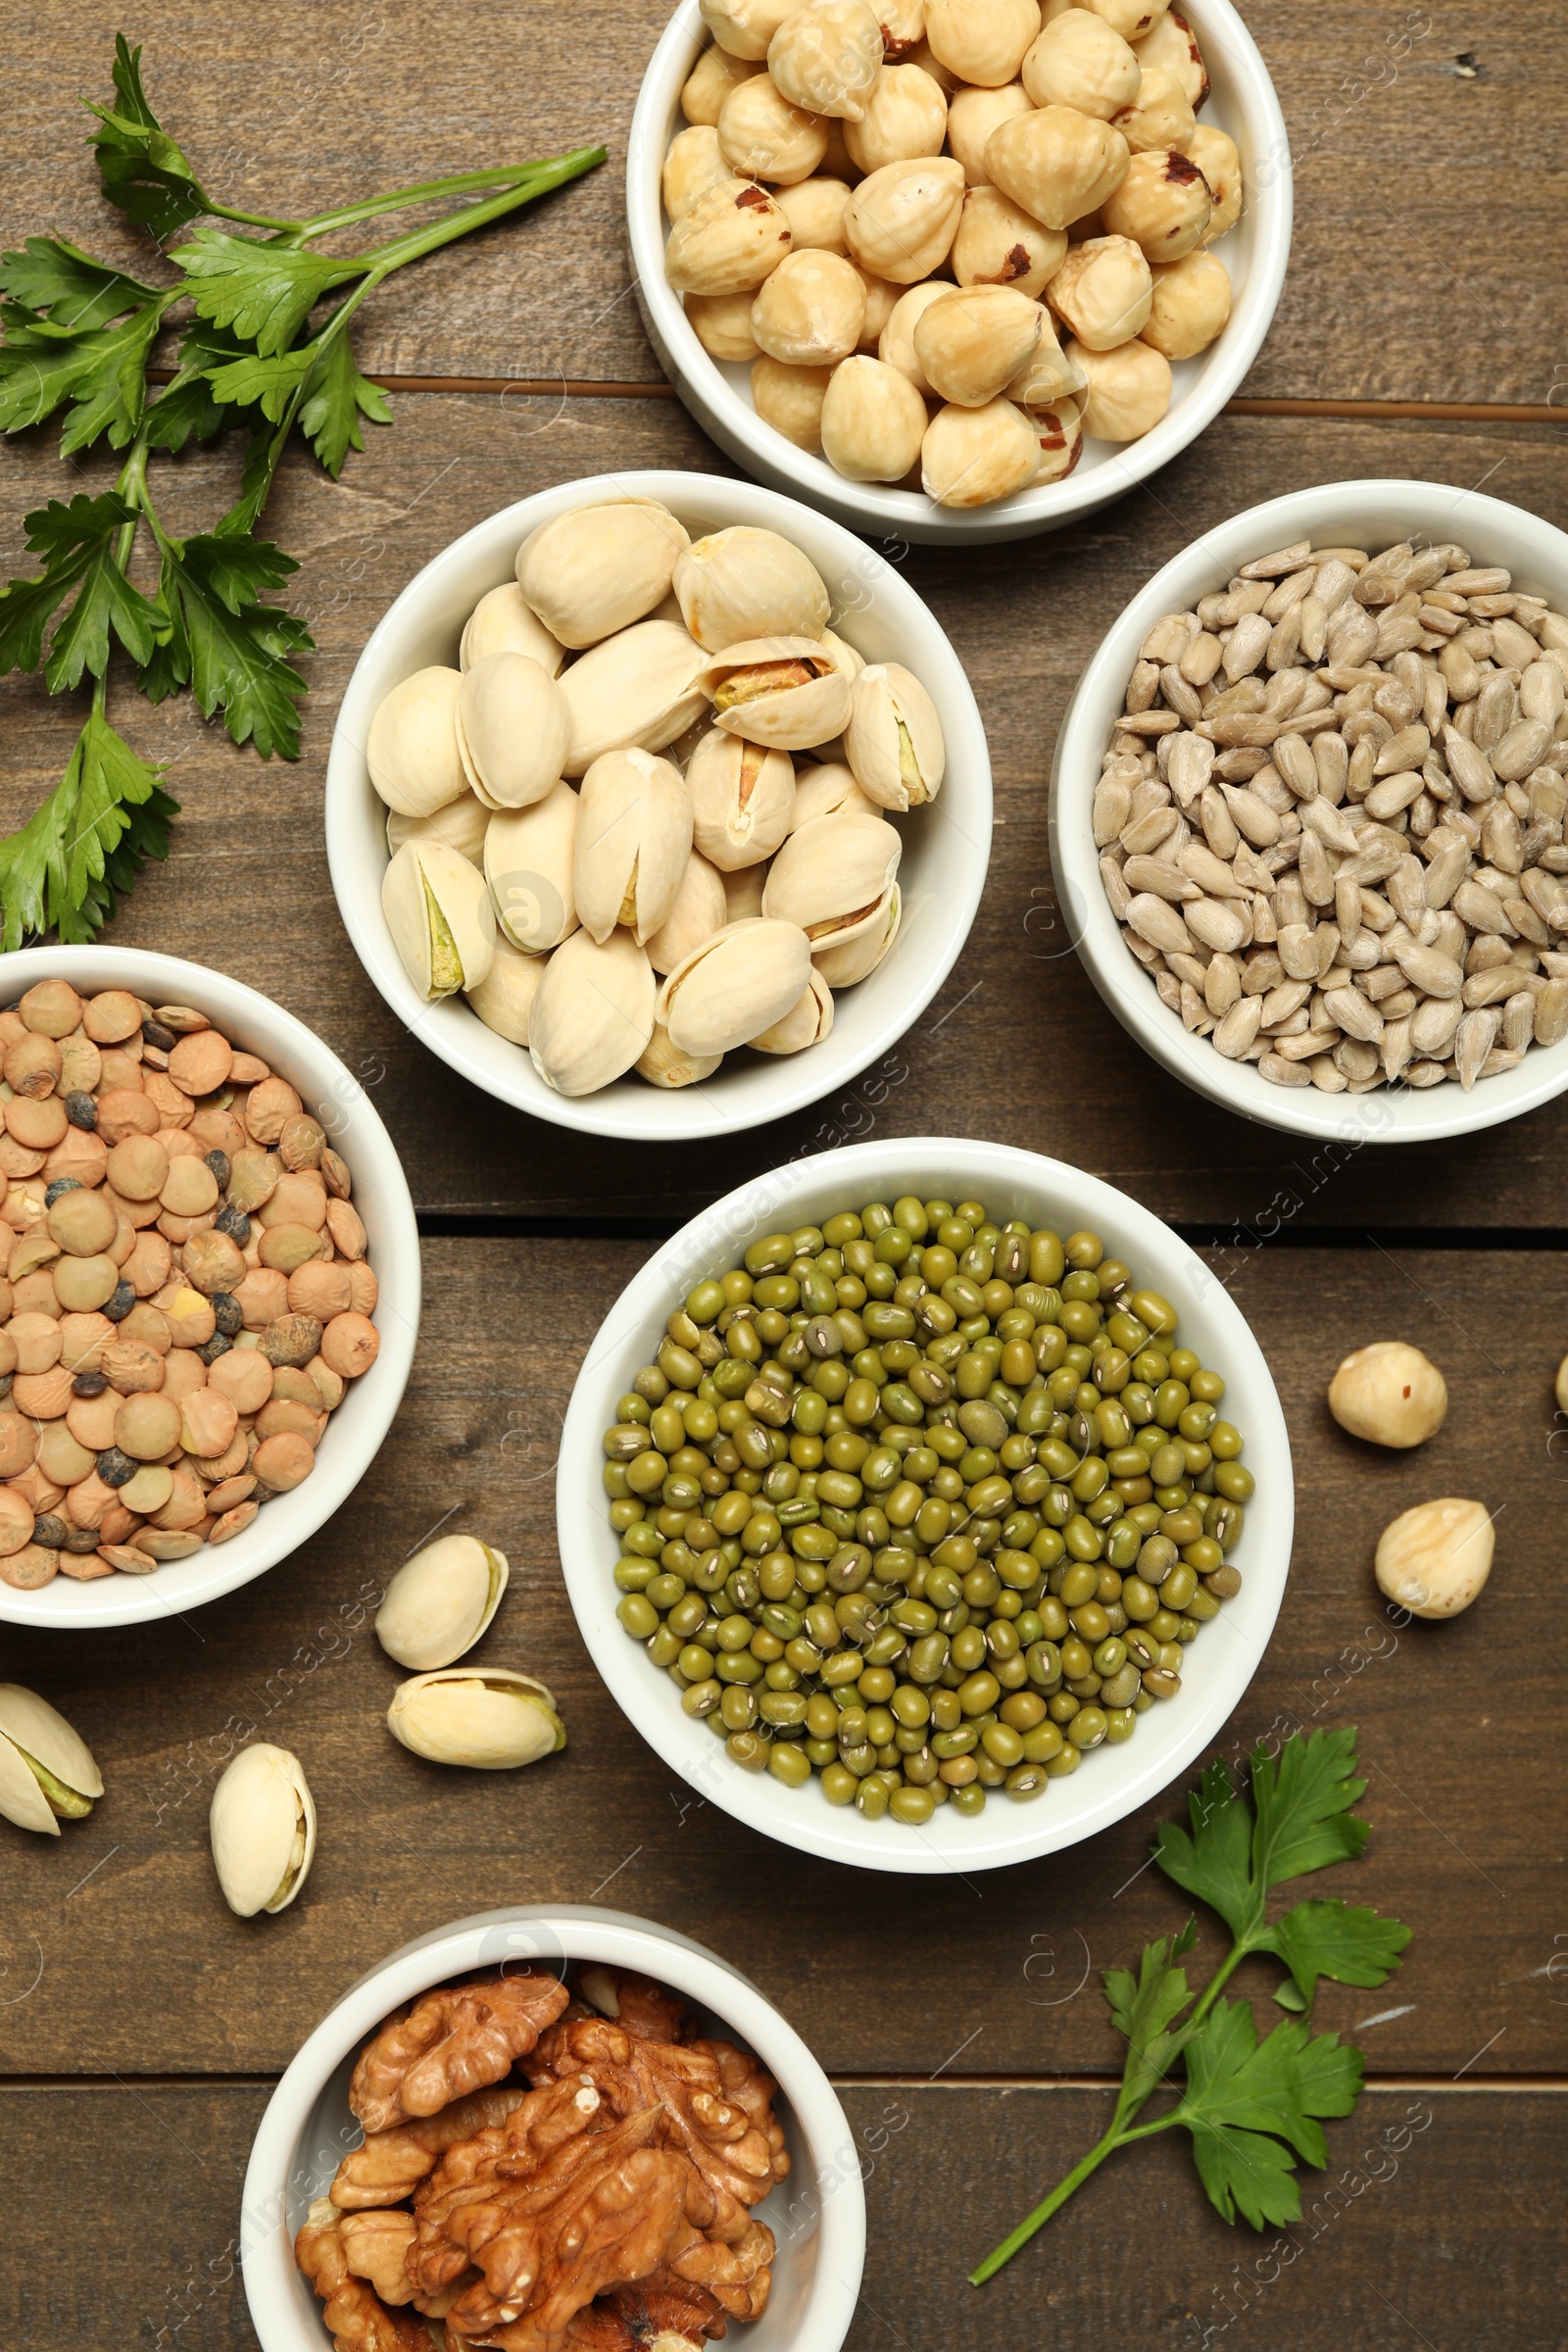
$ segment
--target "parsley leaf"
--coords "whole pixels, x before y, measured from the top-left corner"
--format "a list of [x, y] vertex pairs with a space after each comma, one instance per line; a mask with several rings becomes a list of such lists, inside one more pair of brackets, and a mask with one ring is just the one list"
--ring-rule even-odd
[[1261, 1915], [1252, 1874], [1250, 1852], [1252, 1823], [1246, 1805], [1239, 1800], [1228, 1766], [1218, 1757], [1205, 1766], [1200, 1788], [1188, 1798], [1192, 1835], [1176, 1824], [1162, 1824], [1157, 1836], [1155, 1857], [1162, 1871], [1186, 1891], [1210, 1904], [1240, 1939]]
[[1162, 2081], [1185, 2042], [1185, 2030], [1170, 2032], [1172, 2022], [1191, 1998], [1186, 1972], [1175, 1964], [1196, 1942], [1196, 1926], [1191, 1920], [1179, 1936], [1159, 1939], [1145, 1946], [1137, 1979], [1123, 1969], [1103, 1972], [1104, 1988], [1114, 2027], [1131, 2045], [1124, 2072], [1122, 2105], [1140, 2104]]
[[0, 841], [0, 948], [7, 953], [54, 926], [65, 944], [88, 943], [114, 911], [118, 895], [130, 887], [146, 858], [167, 857], [169, 821], [179, 807], [160, 786], [161, 769], [144, 763], [113, 729], [95, 704], [81, 731], [60, 785], [20, 831]]
[[67, 401], [74, 404], [61, 433], [61, 455], [69, 456], [96, 441], [106, 430], [113, 448], [125, 447], [138, 429], [145, 401], [145, 368], [172, 292], [155, 293], [116, 322], [85, 330], [48, 320], [12, 303], [3, 314], [4, 341], [0, 343], [0, 431], [11, 432], [33, 426]]
[[26, 240], [24, 249], [0, 255], [0, 295], [53, 324], [79, 330], [96, 328], [151, 298], [159, 291], [97, 260], [64, 239], [33, 237]]
[[101, 677], [108, 663], [110, 628], [137, 662], [152, 657], [162, 616], [126, 580], [116, 560], [116, 543], [122, 527], [135, 519], [134, 511], [113, 492], [90, 498], [79, 493], [67, 506], [56, 500], [25, 517], [28, 551], [45, 559], [45, 570], [37, 577], [11, 581], [0, 593], [0, 670], [36, 668], [47, 623], [79, 582], [79, 592], [56, 629], [45, 674], [51, 693], [78, 685], [85, 670]]
[[1292, 2160], [1281, 2140], [1302, 2161], [1321, 2169], [1328, 2153], [1318, 2118], [1350, 2114], [1363, 2082], [1359, 2053], [1329, 2034], [1312, 2038], [1300, 2022], [1282, 2023], [1259, 2044], [1250, 2004], [1220, 2001], [1185, 2044], [1188, 2089], [1167, 2122], [1184, 2126], [1193, 2135], [1195, 2161], [1211, 2201], [1226, 2221], [1234, 2221], [1237, 2208], [1255, 2229], [1298, 2220], [1300, 2208]]
[[289, 245], [234, 235], [219, 228], [200, 228], [171, 256], [186, 274], [186, 287], [200, 316], [219, 326], [231, 326], [264, 357], [282, 353], [305, 323], [313, 307], [329, 289], [366, 274], [363, 261], [343, 261]]
[[269, 543], [214, 533], [168, 544], [160, 592], [169, 634], [140, 678], [143, 690], [154, 702], [188, 682], [206, 718], [221, 708], [229, 734], [237, 744], [251, 739], [264, 759], [277, 752], [289, 760], [299, 757], [299, 704], [307, 687], [288, 658], [314, 646], [309, 632], [291, 613], [259, 601], [297, 568], [296, 562]]
[[339, 475], [349, 450], [364, 450], [361, 416], [379, 425], [391, 422], [391, 410], [385, 393], [359, 371], [346, 326], [327, 342], [307, 383], [307, 396], [298, 419], [320, 464], [335, 480]]
[[1277, 1764], [1260, 1748], [1251, 1759], [1252, 1799], [1256, 1815], [1252, 1868], [1265, 1888], [1360, 1854], [1370, 1832], [1366, 1823], [1350, 1815], [1348, 1809], [1365, 1792], [1366, 1780], [1355, 1778], [1355, 1734], [1349, 1730], [1314, 1732], [1305, 1741], [1292, 1738], [1282, 1745]]
[[[1350, 1907], [1338, 1898], [1302, 1901], [1271, 1925], [1265, 1946], [1286, 1963], [1303, 2007], [1310, 2007], [1320, 1976], [1363, 1988], [1383, 1984], [1396, 1966], [1409, 1938], [1409, 1929], [1365, 1907]], [[1281, 2003], [1294, 2008], [1295, 2000]]]
[[101, 126], [91, 135], [105, 196], [131, 219], [161, 240], [211, 208], [192, 168], [177, 143], [163, 130], [145, 95], [140, 78], [140, 46], [131, 51], [122, 34], [118, 34], [113, 78], [119, 105], [114, 109], [88, 102]]
[[209, 379], [212, 370], [241, 356], [245, 347], [229, 332], [197, 318], [186, 327], [180, 342], [178, 370], [146, 414], [146, 433], [149, 447], [176, 451], [193, 441], [207, 441], [244, 418], [241, 409], [218, 400]]

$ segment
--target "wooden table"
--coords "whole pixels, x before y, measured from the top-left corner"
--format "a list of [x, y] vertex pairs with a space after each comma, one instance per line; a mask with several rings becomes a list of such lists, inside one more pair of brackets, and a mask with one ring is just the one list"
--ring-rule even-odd
[[[1064, 949], [1046, 852], [1045, 790], [1053, 734], [1079, 667], [1134, 587], [1199, 530], [1264, 496], [1335, 476], [1401, 474], [1494, 492], [1561, 521], [1568, 292], [1551, 257], [1566, 220], [1556, 151], [1568, 91], [1556, 7], [1512, 0], [1484, 11], [1253, 0], [1247, 13], [1277, 78], [1297, 157], [1297, 244], [1283, 306], [1243, 396], [1178, 465], [1087, 523], [1009, 549], [907, 559], [970, 672], [994, 747], [999, 831], [987, 898], [964, 957], [886, 1079], [724, 1149], [596, 1148], [499, 1110], [404, 1036], [362, 973], [334, 913], [321, 843], [321, 778], [335, 706], [367, 632], [417, 565], [477, 518], [542, 485], [619, 466], [725, 466], [662, 383], [628, 293], [619, 172], [637, 81], [663, 16], [658, 0], [504, 0], [476, 15], [400, 0], [234, 12], [151, 0], [134, 20], [157, 105], [230, 200], [275, 212], [603, 136], [611, 165], [559, 200], [399, 279], [368, 314], [361, 359], [397, 390], [396, 420], [333, 484], [291, 459], [269, 516], [317, 637], [301, 764], [262, 764], [176, 705], [127, 715], [137, 746], [171, 758], [183, 808], [170, 864], [136, 889], [115, 936], [218, 963], [302, 1014], [372, 1088], [406, 1161], [426, 1239], [427, 1314], [408, 1401], [374, 1470], [318, 1541], [258, 1583], [172, 1630], [0, 1640], [1, 1673], [44, 1690], [92, 1739], [111, 1793], [58, 1844], [0, 1834], [2, 2342], [71, 2352], [132, 2344], [220, 2352], [254, 2343], [235, 2266], [242, 2166], [271, 2082], [329, 2003], [399, 1941], [486, 1904], [599, 1897], [697, 1934], [749, 1971], [802, 2030], [837, 2080], [864, 2152], [871, 2242], [854, 2352], [1160, 2346], [1560, 2346], [1568, 2008], [1560, 1694], [1568, 1659], [1560, 1541], [1568, 1458], [1553, 1435], [1551, 1374], [1568, 1339], [1560, 1204], [1568, 1102], [1472, 1141], [1324, 1162], [1198, 1101], [1137, 1053]], [[1284, 2255], [1218, 2222], [1168, 2141], [1112, 2166], [982, 2298], [962, 2274], [1101, 2127], [1118, 2055], [1095, 1977], [1181, 1919], [1180, 1900], [1144, 1863], [1164, 1802], [1063, 1857], [968, 1882], [862, 1878], [781, 1851], [696, 1801], [617, 1714], [577, 1640], [555, 1559], [551, 1452], [572, 1367], [650, 1242], [727, 1183], [822, 1141], [939, 1129], [1058, 1152], [1130, 1190], [1210, 1250], [1270, 1355], [1297, 1446], [1299, 1540], [1278, 1634], [1226, 1738], [1241, 1746], [1278, 1723], [1359, 1725], [1373, 1842], [1344, 1888], [1412, 1925], [1408, 1963], [1382, 1993], [1322, 1989], [1318, 2018], [1363, 2044], [1370, 2085]], [[557, 1688], [573, 1739], [559, 1765], [482, 1787], [392, 1748], [379, 1722], [393, 1678], [365, 1625], [363, 1597], [451, 1505], [512, 1551], [514, 1592], [481, 1655], [529, 1666]], [[105, 91], [116, 10], [48, 0], [11, 26], [2, 213], [12, 236], [54, 226], [101, 251], [131, 248], [92, 192], [74, 93]], [[223, 1908], [207, 1856], [206, 1806], [237, 1716], [305, 1758], [321, 1811], [320, 1849], [305, 1899], [278, 1919], [241, 1924]], [[1375, 1531], [1433, 1487], [1506, 1506], [1484, 1603], [1451, 1627], [1390, 1626], [1369, 1573]], [[1329, 1422], [1323, 1389], [1344, 1347], [1395, 1332], [1427, 1348], [1450, 1379], [1451, 1423], [1420, 1459], [1370, 1460]], [[34, 681], [6, 681], [4, 825], [17, 824], [58, 774], [65, 726]], [[5, 568], [21, 570], [21, 517], [66, 480], [43, 435], [0, 458]], [[226, 451], [186, 459], [173, 511], [211, 512], [237, 461]]]

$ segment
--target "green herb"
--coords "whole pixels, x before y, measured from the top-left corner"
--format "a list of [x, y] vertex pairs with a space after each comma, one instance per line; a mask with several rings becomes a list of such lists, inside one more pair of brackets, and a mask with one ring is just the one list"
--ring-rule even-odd
[[[1301, 2016], [1277, 2025], [1259, 2041], [1251, 2004], [1219, 1997], [1234, 1971], [1249, 1954], [1272, 1953], [1290, 1972], [1273, 1997], [1287, 2010], [1307, 2012], [1320, 1977], [1369, 1988], [1387, 1981], [1410, 1936], [1404, 1926], [1336, 1898], [1301, 1901], [1270, 1922], [1266, 1903], [1274, 1886], [1360, 1854], [1369, 1827], [1349, 1811], [1367, 1785], [1356, 1777], [1355, 1733], [1346, 1730], [1287, 1738], [1275, 1761], [1261, 1746], [1250, 1756], [1250, 1808], [1220, 1759], [1210, 1763], [1189, 1804], [1191, 1831], [1169, 1822], [1159, 1831], [1154, 1857], [1169, 1879], [1219, 1913], [1234, 1938], [1226, 1959], [1197, 1996], [1181, 1964], [1198, 1939], [1195, 1923], [1145, 1947], [1138, 1972], [1107, 1970], [1103, 1983], [1114, 2025], [1129, 2044], [1122, 2082], [1110, 2127], [1059, 2184], [969, 2276], [976, 2286], [993, 2277], [1116, 2149], [1178, 2126], [1190, 2132], [1197, 2169], [1210, 2200], [1228, 2223], [1239, 2213], [1256, 2229], [1299, 2219], [1296, 2162], [1323, 2167], [1327, 2152], [1320, 2120], [1350, 2114], [1362, 2084], [1361, 2054], [1330, 2033], [1314, 2036]], [[1136, 2119], [1162, 2086], [1180, 2093], [1152, 2123]], [[1168, 2082], [1178, 2058], [1186, 2084]]]
[[[24, 828], [0, 842], [0, 944], [6, 951], [50, 928], [73, 942], [94, 937], [148, 857], [165, 858], [175, 802], [106, 720], [108, 665], [116, 646], [130, 660], [137, 688], [153, 703], [188, 688], [202, 713], [265, 757], [297, 758], [304, 678], [294, 662], [314, 642], [302, 622], [272, 601], [298, 564], [256, 532], [283, 453], [296, 430], [333, 479], [364, 442], [364, 424], [390, 422], [387, 396], [359, 370], [350, 326], [356, 311], [389, 275], [602, 164], [604, 147], [414, 183], [299, 221], [234, 209], [214, 198], [147, 102], [137, 50], [117, 35], [112, 105], [90, 105], [102, 193], [162, 247], [178, 276], [149, 284], [57, 237], [34, 237], [0, 258], [0, 432], [19, 433], [58, 416], [63, 458], [101, 442], [127, 453], [114, 490], [50, 503], [25, 518], [27, 550], [40, 568], [0, 588], [0, 671], [41, 669], [52, 694], [91, 686], [91, 708], [60, 785]], [[208, 530], [179, 540], [163, 527], [148, 486], [148, 457], [213, 439], [238, 424], [250, 435], [237, 500]], [[351, 255], [317, 251], [320, 240], [392, 212], [452, 198], [475, 199], [387, 242]], [[165, 326], [180, 328], [176, 369], [160, 393], [148, 370]], [[140, 545], [157, 570], [156, 595], [127, 576]]]

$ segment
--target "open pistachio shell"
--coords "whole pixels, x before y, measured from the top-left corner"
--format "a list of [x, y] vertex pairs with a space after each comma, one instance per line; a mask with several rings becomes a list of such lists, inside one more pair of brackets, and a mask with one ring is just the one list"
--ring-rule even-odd
[[502, 936], [532, 956], [553, 950], [576, 928], [578, 919], [573, 892], [572, 866], [579, 817], [579, 798], [563, 779], [545, 796], [522, 809], [500, 811], [491, 816], [484, 840], [483, 864]]
[[903, 906], [901, 889], [894, 883], [885, 895], [878, 917], [843, 945], [829, 947], [813, 956], [813, 965], [833, 989], [840, 990], [855, 985], [871, 973], [892, 948], [901, 927]]
[[927, 691], [909, 671], [897, 663], [871, 664], [860, 671], [853, 686], [851, 718], [846, 733], [847, 760], [866, 796], [883, 808], [904, 811], [933, 800], [945, 773], [945, 746], [939, 718]]
[[700, 850], [721, 871], [756, 863], [773, 855], [792, 826], [795, 795], [795, 772], [790, 754], [713, 728], [701, 740], [688, 762], [686, 780], [693, 804], [695, 840]]
[[808, 986], [794, 1006], [778, 1021], [749, 1041], [755, 1050], [778, 1055], [790, 1054], [824, 1041], [833, 1027], [834, 1004], [831, 989], [818, 969], [813, 967]]
[[640, 1058], [653, 1033], [658, 984], [647, 956], [624, 927], [616, 926], [602, 946], [584, 929], [573, 933], [550, 957], [529, 1014], [529, 1051], [539, 1075], [555, 1092], [572, 1098], [595, 1092], [625, 1073]]
[[292, 1752], [264, 1742], [242, 1749], [226, 1769], [214, 1791], [210, 1816], [211, 1843], [221, 1890], [231, 1909], [242, 1917], [278, 1912], [294, 1901], [310, 1870], [317, 1839], [316, 1810], [302, 1766]]
[[707, 697], [699, 682], [704, 663], [704, 653], [679, 623], [652, 618], [628, 628], [595, 646], [563, 673], [561, 685], [571, 710], [571, 730], [564, 765], [565, 775], [579, 777], [605, 752], [630, 746], [658, 753], [675, 740], [705, 711]]
[[727, 923], [728, 912], [722, 874], [693, 848], [674, 900], [662, 925], [647, 942], [647, 954], [655, 971], [663, 975]]
[[471, 1648], [491, 1624], [509, 1582], [509, 1565], [506, 1555], [472, 1536], [457, 1535], [436, 1540], [410, 1557], [392, 1578], [374, 1621], [377, 1638], [387, 1654], [403, 1665], [424, 1672], [450, 1665]]
[[673, 1046], [697, 1056], [720, 1054], [746, 1043], [783, 1018], [797, 1004], [810, 978], [810, 948], [803, 931], [788, 921], [760, 917], [727, 926], [669, 972], [659, 995], [655, 1016], [667, 1028]]
[[382, 907], [403, 966], [421, 997], [431, 1002], [480, 983], [488, 972], [495, 946], [495, 917], [484, 878], [464, 856], [439, 841], [407, 842], [388, 864], [382, 886]]
[[852, 939], [877, 922], [902, 856], [902, 839], [896, 829], [879, 816], [834, 815], [817, 818], [790, 835], [771, 864], [763, 897], [764, 913], [799, 925], [808, 934], [814, 954]]
[[834, 760], [797, 768], [795, 797], [790, 831], [796, 832], [817, 815], [845, 813], [878, 816], [879, 807], [864, 794], [846, 760]]
[[543, 798], [561, 778], [570, 732], [570, 710], [561, 687], [540, 663], [521, 654], [502, 651], [485, 657], [464, 674], [458, 698], [457, 722], [460, 756], [470, 786], [482, 801], [497, 808], [522, 808]]
[[818, 570], [803, 553], [774, 531], [745, 525], [730, 527], [694, 542], [676, 561], [672, 583], [687, 628], [697, 643], [711, 655], [737, 643], [777, 634], [819, 639], [830, 618], [830, 599]]
[[460, 647], [460, 668], [466, 672], [489, 655], [500, 652], [516, 652], [538, 662], [553, 679], [561, 673], [565, 650], [531, 610], [515, 580], [505, 582], [480, 599], [464, 629]]
[[402, 1745], [433, 1762], [484, 1770], [505, 1770], [526, 1765], [566, 1745], [566, 1734], [548, 1688], [531, 1677], [503, 1668], [456, 1668], [420, 1674], [398, 1688], [388, 1711], [387, 1726]]
[[674, 905], [692, 846], [692, 802], [684, 780], [673, 763], [642, 749], [610, 751], [594, 761], [583, 778], [573, 858], [573, 890], [580, 922], [602, 945], [618, 924], [629, 929], [640, 947], [662, 925]]
[[704, 667], [699, 682], [713, 704], [713, 718], [720, 729], [759, 743], [790, 751], [814, 747], [841, 733], [850, 715], [850, 681], [833, 647], [821, 638], [780, 636], [749, 640], [730, 647]]
[[456, 799], [467, 786], [457, 738], [457, 700], [463, 677], [458, 670], [434, 665], [416, 671], [383, 698], [371, 721], [367, 744], [367, 757], [371, 785], [389, 807], [408, 816], [422, 816]]
[[722, 1054], [693, 1055], [682, 1052], [671, 1044], [667, 1030], [656, 1023], [649, 1045], [635, 1066], [639, 1074], [656, 1086], [671, 1090], [701, 1082], [714, 1073], [721, 1064]]
[[482, 982], [466, 993], [470, 1006], [481, 1021], [495, 1033], [519, 1046], [527, 1046], [532, 1005], [544, 976], [547, 957], [522, 953], [503, 937], [498, 937], [493, 960]]
[[15, 1684], [0, 1684], [0, 1814], [22, 1828], [58, 1837], [60, 1819], [84, 1817], [105, 1790], [101, 1774], [86, 1744], [54, 1707], [32, 1690]]
[[636, 499], [576, 508], [540, 526], [523, 542], [516, 559], [516, 576], [523, 598], [551, 633], [564, 646], [583, 650], [634, 624], [659, 605], [669, 589], [675, 563], [690, 536], [672, 514], [659, 502]]
[[422, 817], [409, 817], [389, 808], [386, 819], [386, 835], [389, 854], [394, 855], [409, 841], [438, 841], [451, 848], [476, 866], [482, 863], [485, 833], [492, 812], [473, 791], [466, 790], [455, 800]]

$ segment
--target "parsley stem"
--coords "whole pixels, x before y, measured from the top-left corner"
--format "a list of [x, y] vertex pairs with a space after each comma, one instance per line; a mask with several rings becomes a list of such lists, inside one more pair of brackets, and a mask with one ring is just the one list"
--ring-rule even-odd
[[463, 209], [355, 259], [379, 279], [483, 225], [596, 168], [607, 159], [607, 148], [597, 145], [572, 151], [542, 165], [527, 179], [507, 188], [484, 203]]
[[417, 183], [329, 212], [293, 226], [300, 238], [311, 239], [405, 206], [492, 187], [517, 184], [547, 171], [558, 159], [552, 158], [513, 166], [458, 174]]
[[1114, 2125], [1032, 2212], [969, 2275], [969, 2283], [979, 2287], [997, 2274], [1037, 2232], [1129, 2134]]

